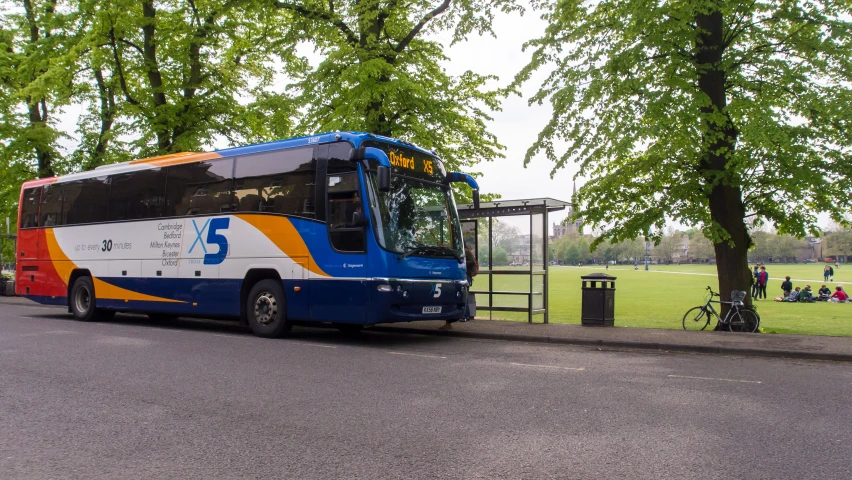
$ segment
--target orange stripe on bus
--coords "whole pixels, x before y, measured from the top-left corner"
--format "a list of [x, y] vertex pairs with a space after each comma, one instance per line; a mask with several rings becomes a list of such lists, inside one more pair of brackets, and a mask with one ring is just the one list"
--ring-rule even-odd
[[[112, 285], [93, 276], [93, 280], [96, 296], [104, 299], [150, 301], [174, 303], [186, 303], [182, 301], [148, 295], [136, 292]], [[53, 228], [45, 230], [48, 249], [53, 266], [62, 281], [67, 285], [74, 269], [78, 268], [76, 264], [68, 258], [56, 240]]]
[[306, 257], [310, 259], [307, 269], [311, 272], [321, 276], [328, 277], [329, 275], [317, 266], [304, 240], [288, 218], [275, 216], [254, 214], [240, 214], [235, 216], [250, 224], [262, 233], [271, 241], [286, 255], [291, 258]]
[[221, 154], [210, 152], [201, 153], [193, 152], [183, 152], [179, 153], [134, 160], [129, 162], [131, 164], [149, 164], [158, 167], [162, 167], [196, 162], [213, 159], [222, 158]]

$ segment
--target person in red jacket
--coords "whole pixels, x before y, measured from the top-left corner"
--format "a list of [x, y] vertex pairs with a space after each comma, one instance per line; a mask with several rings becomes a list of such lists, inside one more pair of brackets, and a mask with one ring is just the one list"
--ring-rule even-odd
[[767, 295], [766, 291], [769, 277], [765, 267], [761, 265], [757, 280], [758, 288], [758, 292], [757, 299], [761, 298], [766, 299]]
[[835, 292], [831, 296], [829, 301], [840, 303], [845, 303], [848, 299], [848, 297], [844, 290], [842, 286], [837, 286]]

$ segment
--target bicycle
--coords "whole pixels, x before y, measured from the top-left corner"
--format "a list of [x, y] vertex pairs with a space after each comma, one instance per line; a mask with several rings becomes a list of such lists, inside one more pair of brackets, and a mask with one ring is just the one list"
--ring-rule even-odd
[[[697, 306], [687, 311], [683, 318], [683, 330], [703, 330], [711, 323], [711, 318], [715, 317], [720, 325], [726, 325], [731, 332], [739, 332], [752, 333], [758, 330], [760, 319], [756, 312], [745, 307], [743, 301], [747, 292], [734, 290], [731, 295], [731, 301], [714, 300], [714, 296], [719, 298], [721, 294], [715, 293], [708, 285], [707, 290], [711, 293], [704, 306]], [[725, 317], [721, 318], [714, 308], [713, 303], [731, 305]]]

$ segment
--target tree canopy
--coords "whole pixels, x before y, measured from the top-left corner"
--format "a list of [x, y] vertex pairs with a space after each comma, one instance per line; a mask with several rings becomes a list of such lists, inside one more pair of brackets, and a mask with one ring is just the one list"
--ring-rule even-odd
[[467, 35], [492, 33], [491, 26], [495, 10], [517, 10], [512, 0], [444, 0], [436, 4], [420, 1], [397, 1], [389, 2], [352, 0], [295, 2], [283, 0], [273, 2], [278, 8], [293, 12], [297, 26], [323, 58], [319, 66], [294, 87], [300, 94], [299, 99], [306, 109], [299, 126], [305, 131], [353, 130], [371, 132], [392, 137], [402, 137], [436, 151], [450, 169], [467, 169], [480, 161], [500, 158], [503, 147], [486, 127], [490, 111], [499, 110], [499, 92], [487, 89], [487, 82], [495, 78], [468, 71], [457, 77], [449, 75], [440, 63], [446, 60], [442, 43], [425, 39], [427, 33], [448, 32], [454, 42], [462, 41]]
[[748, 218], [758, 225], [769, 223], [780, 232], [800, 236], [819, 232], [817, 213], [826, 211], [839, 222], [852, 205], [850, 147], [852, 140], [852, 28], [849, 2], [832, 0], [809, 2], [786, 0], [708, 0], [650, 3], [638, 0], [575, 0], [537, 3], [549, 24], [543, 35], [527, 44], [533, 49], [532, 61], [516, 78], [516, 85], [528, 80], [534, 71], [546, 67], [552, 69], [530, 102], [550, 102], [554, 113], [527, 153], [526, 163], [540, 153], [554, 162], [554, 172], [571, 162], [580, 163], [579, 175], [590, 179], [577, 193], [577, 215], [593, 226], [606, 226], [604, 238], [629, 239], [640, 235], [660, 239], [667, 218], [689, 225], [700, 225], [715, 245], [721, 291], [748, 290], [747, 251], [752, 243], [744, 220]]
[[[486, 127], [490, 111], [499, 109], [499, 94], [487, 87], [492, 78], [469, 71], [457, 76], [449, 75], [443, 67], [445, 44], [424, 37], [439, 32], [448, 33], [450, 42], [462, 41], [471, 34], [488, 34], [495, 11], [517, 9], [512, 0], [473, 0], [428, 2], [225, 0], [0, 0], [0, 150], [0, 172], [5, 180], [0, 188], [0, 213], [14, 217], [20, 185], [23, 180], [90, 169], [103, 164], [154, 155], [212, 148], [214, 144], [238, 145], [333, 130], [362, 130], [403, 138], [434, 149], [451, 169], [468, 169], [479, 161], [501, 158], [502, 147]], [[310, 47], [324, 59], [313, 69], [299, 46]], [[61, 125], [61, 117], [72, 118], [81, 111], [77, 125]]]

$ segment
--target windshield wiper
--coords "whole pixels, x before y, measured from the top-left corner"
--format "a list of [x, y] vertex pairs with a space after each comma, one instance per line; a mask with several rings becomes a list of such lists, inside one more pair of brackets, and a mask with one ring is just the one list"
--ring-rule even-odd
[[399, 258], [400, 260], [412, 255], [444, 255], [448, 254], [460, 262], [462, 257], [456, 253], [456, 252], [448, 247], [440, 246], [423, 246], [419, 246], [406, 250]]

